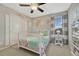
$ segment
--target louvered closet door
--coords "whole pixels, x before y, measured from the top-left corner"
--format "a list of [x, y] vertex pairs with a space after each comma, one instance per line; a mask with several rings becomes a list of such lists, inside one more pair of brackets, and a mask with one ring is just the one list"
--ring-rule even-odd
[[5, 45], [5, 22], [4, 17], [1, 13], [0, 16], [0, 48], [3, 48]]
[[19, 17], [17, 15], [13, 14], [11, 14], [10, 17], [10, 45], [14, 45], [14, 44], [18, 43], [18, 38], [19, 26]]
[[5, 29], [6, 27], [5, 39], [5, 46], [9, 46], [10, 44], [10, 36], [9, 38], [10, 33], [10, 29], [9, 26], [10, 28], [9, 22], [10, 18], [9, 20], [9, 15], [7, 15], [9, 14], [5, 15], [5, 27], [6, 25]]
[[21, 26], [20, 23], [21, 22], [23, 21], [20, 21], [20, 18], [14, 14], [8, 14], [6, 15], [5, 16], [6, 22], [5, 20], [6, 26], [5, 24], [6, 28], [6, 37], [5, 35], [6, 39], [5, 42], [5, 46], [10, 46], [16, 44], [18, 41], [18, 34], [19, 30], [23, 29], [19, 27]]

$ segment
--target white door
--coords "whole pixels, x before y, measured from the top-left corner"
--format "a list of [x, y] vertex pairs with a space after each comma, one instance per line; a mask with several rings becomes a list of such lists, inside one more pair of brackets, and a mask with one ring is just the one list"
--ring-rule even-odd
[[0, 16], [0, 48], [3, 48], [5, 45], [5, 22], [4, 17], [1, 13]]
[[5, 46], [9, 46], [10, 42], [10, 36], [9, 38], [10, 33], [10, 29], [9, 26], [10, 28], [9, 21], [10, 23], [9, 19], [10, 21], [9, 15], [5, 15], [5, 25], [6, 23], [5, 27], [6, 25], [5, 29], [6, 28], [5, 32], [6, 30], [5, 37]]

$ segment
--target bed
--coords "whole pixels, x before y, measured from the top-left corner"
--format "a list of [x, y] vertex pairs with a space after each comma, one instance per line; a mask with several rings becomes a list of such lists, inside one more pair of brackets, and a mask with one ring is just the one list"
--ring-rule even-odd
[[42, 47], [39, 46], [40, 42], [41, 42], [44, 48], [45, 51], [48, 45], [50, 40], [49, 41], [49, 37], [47, 33], [46, 32], [42, 32], [43, 34], [43, 35], [32, 33], [31, 33], [27, 35], [25, 35], [21, 33], [20, 37], [19, 38], [19, 47], [27, 49], [35, 53], [40, 54], [39, 49]]

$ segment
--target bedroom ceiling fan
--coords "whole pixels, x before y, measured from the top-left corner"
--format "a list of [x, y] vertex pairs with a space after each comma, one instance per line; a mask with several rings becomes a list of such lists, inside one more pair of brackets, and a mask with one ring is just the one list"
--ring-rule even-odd
[[31, 9], [30, 13], [32, 13], [37, 10], [41, 12], [43, 12], [45, 11], [38, 6], [43, 5], [47, 3], [31, 3], [29, 4], [19, 4], [19, 6], [24, 7], [31, 7]]

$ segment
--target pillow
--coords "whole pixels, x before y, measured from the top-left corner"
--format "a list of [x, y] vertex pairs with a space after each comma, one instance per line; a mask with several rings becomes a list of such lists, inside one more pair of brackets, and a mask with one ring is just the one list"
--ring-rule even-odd
[[48, 36], [48, 32], [46, 31], [44, 31], [42, 32], [43, 36]]

